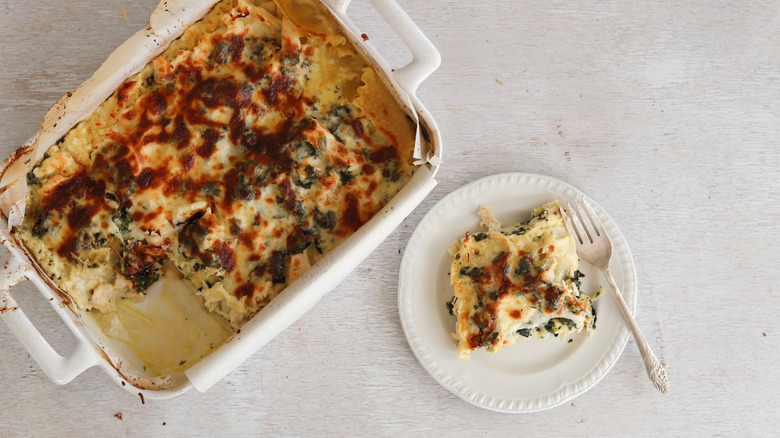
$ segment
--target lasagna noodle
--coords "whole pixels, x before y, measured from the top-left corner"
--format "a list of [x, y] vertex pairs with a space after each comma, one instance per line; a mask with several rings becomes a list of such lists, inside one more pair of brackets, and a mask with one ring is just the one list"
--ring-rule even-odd
[[534, 210], [528, 222], [502, 228], [487, 205], [480, 208], [481, 223], [487, 231], [468, 234], [451, 245], [449, 252], [453, 259], [450, 275], [455, 294], [449, 306], [456, 319], [456, 336], [458, 340], [458, 357], [468, 358], [473, 350], [483, 348], [490, 352], [499, 352], [504, 345], [513, 344], [520, 337], [552, 335], [557, 336], [594, 328], [596, 320], [590, 297], [579, 289], [578, 259], [573, 238], [565, 228], [557, 200]]
[[202, 20], [189, 27], [167, 50], [126, 81], [88, 117], [52, 146], [27, 176], [29, 191], [25, 221], [15, 231], [51, 279], [82, 309], [113, 313], [120, 299], [142, 300], [144, 291], [163, 274], [163, 264], [172, 262], [195, 287], [209, 310], [224, 316], [236, 328], [274, 298], [283, 288], [372, 217], [400, 190], [413, 174], [414, 127], [399, 103], [363, 57], [351, 46], [315, 0], [287, 0], [259, 4], [246, 0], [228, 0], [218, 3]]

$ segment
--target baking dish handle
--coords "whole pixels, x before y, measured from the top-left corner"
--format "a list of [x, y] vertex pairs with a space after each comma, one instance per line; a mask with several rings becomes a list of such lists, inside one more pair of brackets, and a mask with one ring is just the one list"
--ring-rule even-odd
[[[441, 65], [441, 56], [439, 52], [431, 42], [395, 0], [367, 0], [400, 38], [410, 51], [413, 57], [412, 61], [405, 66], [394, 70], [392, 74], [398, 83], [410, 94], [414, 94], [421, 83]], [[344, 0], [336, 2], [342, 13], [346, 13], [347, 8], [351, 0]]]
[[69, 382], [84, 371], [98, 363], [97, 359], [89, 346], [82, 340], [68, 356], [62, 356], [55, 351], [20, 308], [10, 293], [13, 286], [28, 279], [28, 275], [34, 275], [32, 269], [25, 263], [15, 258], [7, 261], [0, 274], [0, 315], [14, 334], [27, 349], [31, 356], [43, 370], [49, 379], [58, 384], [64, 384]]

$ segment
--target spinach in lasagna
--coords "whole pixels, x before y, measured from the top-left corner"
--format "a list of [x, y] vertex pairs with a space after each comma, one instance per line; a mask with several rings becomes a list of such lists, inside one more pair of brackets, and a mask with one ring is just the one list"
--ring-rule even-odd
[[480, 223], [488, 230], [474, 233], [467, 232], [465, 237], [454, 242], [448, 250], [453, 259], [450, 273], [455, 295], [448, 305], [455, 318], [459, 357], [468, 358], [473, 350], [483, 348], [490, 352], [499, 352], [506, 344], [514, 344], [519, 337], [564, 336], [569, 333], [595, 329], [596, 316], [589, 296], [580, 291], [580, 274], [578, 270], [578, 258], [573, 238], [566, 229], [556, 200], [534, 210], [530, 221], [502, 228], [488, 205], [479, 209]]
[[100, 106], [53, 145], [27, 175], [28, 195], [24, 223], [14, 230], [48, 276], [84, 310], [113, 312], [121, 299], [143, 300], [145, 291], [171, 266], [193, 284], [206, 307], [227, 319], [235, 329], [261, 309], [286, 286], [378, 212], [412, 176], [415, 127], [390, 90], [315, 0], [281, 0], [259, 3], [248, 0], [226, 0], [217, 4], [203, 19], [186, 29], [163, 53], [126, 81]]

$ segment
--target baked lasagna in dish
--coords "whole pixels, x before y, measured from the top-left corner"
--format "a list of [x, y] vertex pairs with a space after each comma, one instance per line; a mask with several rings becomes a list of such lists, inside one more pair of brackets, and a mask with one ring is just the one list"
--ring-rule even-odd
[[169, 269], [191, 282], [207, 309], [224, 317], [235, 329], [259, 311], [286, 286], [378, 212], [409, 180], [414, 171], [415, 126], [392, 92], [315, 0], [278, 0], [271, 2], [226, 0], [219, 3], [143, 69], [125, 81], [106, 101], [53, 145], [27, 175], [28, 193], [24, 223], [13, 230], [52, 281], [71, 297], [79, 309], [112, 313], [121, 300], [144, 300], [145, 291]]
[[448, 307], [457, 320], [455, 333], [458, 341], [458, 357], [468, 358], [473, 350], [483, 348], [490, 352], [499, 352], [506, 344], [513, 344], [520, 337], [564, 336], [569, 333], [595, 329], [596, 316], [590, 296], [580, 291], [580, 277], [575, 242], [566, 229], [559, 211], [559, 202], [553, 201], [534, 210], [530, 221], [502, 228], [489, 206], [482, 206], [478, 212], [486, 231], [474, 233], [467, 232], [465, 237], [453, 242], [448, 251], [453, 258], [450, 275], [455, 294]]

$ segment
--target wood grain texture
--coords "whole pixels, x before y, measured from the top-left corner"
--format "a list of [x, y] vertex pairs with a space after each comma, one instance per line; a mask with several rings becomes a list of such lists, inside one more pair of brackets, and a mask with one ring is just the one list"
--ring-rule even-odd
[[[777, 268], [780, 264], [780, 42], [780, 5], [771, 1], [725, 2], [618, 1], [530, 2], [507, 0], [468, 2], [398, 0], [442, 53], [443, 65], [418, 91], [442, 130], [445, 160], [436, 190], [359, 268], [301, 319], [204, 395], [192, 391], [174, 400], [145, 402], [119, 388], [95, 367], [62, 388], [50, 383], [5, 326], [0, 325], [3, 436], [85, 435], [137, 436], [244, 435], [323, 436], [497, 436], [582, 434], [588, 436], [773, 436], [779, 428], [780, 337], [776, 314], [780, 304]], [[576, 186], [601, 204], [621, 227], [635, 259], [639, 283], [637, 321], [669, 374], [673, 392], [663, 397], [648, 382], [636, 347], [631, 341], [613, 370], [589, 392], [555, 409], [528, 415], [495, 414], [466, 404], [437, 384], [418, 364], [405, 341], [397, 313], [397, 274], [405, 243], [424, 214], [447, 193], [479, 177], [512, 170], [552, 175]], [[7, 156], [34, 133], [47, 109], [61, 96], [87, 78], [116, 46], [147, 23], [156, 0], [86, 1], [0, 1], [0, 155]], [[14, 294], [52, 343], [67, 352], [74, 341], [29, 283], [14, 288]], [[409, 59], [408, 53], [362, 0], [349, 7], [354, 20], [397, 67]]]

